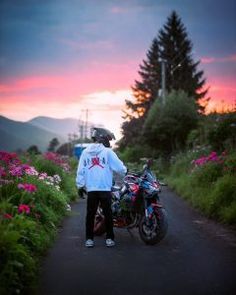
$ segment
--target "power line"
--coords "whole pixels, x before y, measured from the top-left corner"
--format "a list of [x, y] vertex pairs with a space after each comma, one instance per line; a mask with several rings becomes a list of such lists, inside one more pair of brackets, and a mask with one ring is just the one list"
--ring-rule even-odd
[[172, 64], [176, 58], [180, 56], [181, 53], [182, 55], [183, 50], [186, 49], [188, 44], [186, 43], [187, 44], [182, 44], [185, 43], [186, 40], [183, 40], [180, 46], [181, 46], [180, 50], [179, 51], [170, 62], [170, 64]]

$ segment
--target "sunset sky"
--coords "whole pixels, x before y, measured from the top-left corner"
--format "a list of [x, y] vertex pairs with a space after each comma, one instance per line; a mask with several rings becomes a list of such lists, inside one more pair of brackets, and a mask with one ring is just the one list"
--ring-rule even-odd
[[59, 118], [71, 117], [85, 119], [85, 109], [89, 110], [89, 121], [102, 124], [119, 134], [119, 127], [122, 122], [122, 109], [124, 109], [124, 100], [131, 97], [131, 86], [138, 77], [139, 65], [145, 57], [153, 39], [165, 22], [170, 13], [174, 10], [178, 13], [187, 29], [188, 35], [193, 43], [193, 54], [194, 60], [202, 60], [199, 68], [204, 70], [207, 83], [210, 87], [209, 94], [211, 98], [210, 107], [214, 107], [218, 104], [232, 105], [236, 99], [236, 0], [202, 0], [196, 1], [184, 0], [180, 1], [168, 0], [17, 0], [0, 0], [0, 114], [15, 120], [25, 121], [39, 115], [49, 116]]

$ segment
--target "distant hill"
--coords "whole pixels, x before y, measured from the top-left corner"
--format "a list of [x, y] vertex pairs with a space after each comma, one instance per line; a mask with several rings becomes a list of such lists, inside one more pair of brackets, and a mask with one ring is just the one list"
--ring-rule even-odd
[[[79, 125], [84, 126], [84, 122], [73, 118], [69, 118], [59, 119], [48, 117], [40, 116], [34, 118], [27, 122], [28, 123], [51, 132], [59, 134], [67, 140], [68, 140], [68, 134], [70, 134], [74, 133], [78, 134], [80, 133], [80, 129]], [[87, 125], [87, 135], [89, 138], [89, 131], [93, 124], [89, 122]]]
[[65, 139], [60, 135], [55, 132], [52, 132], [47, 130], [31, 124], [27, 122], [21, 122], [12, 120], [2, 116], [0, 116], [0, 150], [15, 151], [21, 149], [25, 150], [32, 145], [37, 145], [40, 151], [44, 151], [47, 149], [48, 145], [52, 138], [57, 137], [60, 143], [64, 143]]

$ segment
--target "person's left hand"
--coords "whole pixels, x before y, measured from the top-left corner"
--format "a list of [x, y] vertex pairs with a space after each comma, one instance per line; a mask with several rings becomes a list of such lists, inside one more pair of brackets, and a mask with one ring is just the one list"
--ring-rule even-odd
[[85, 199], [84, 193], [85, 194], [86, 194], [86, 190], [82, 187], [78, 188], [78, 196], [83, 199]]

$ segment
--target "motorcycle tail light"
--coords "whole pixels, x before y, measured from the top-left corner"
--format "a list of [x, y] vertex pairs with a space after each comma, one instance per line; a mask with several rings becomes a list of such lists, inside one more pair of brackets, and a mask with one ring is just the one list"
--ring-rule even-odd
[[132, 192], [137, 192], [139, 190], [139, 186], [136, 184], [130, 184], [130, 188]]

